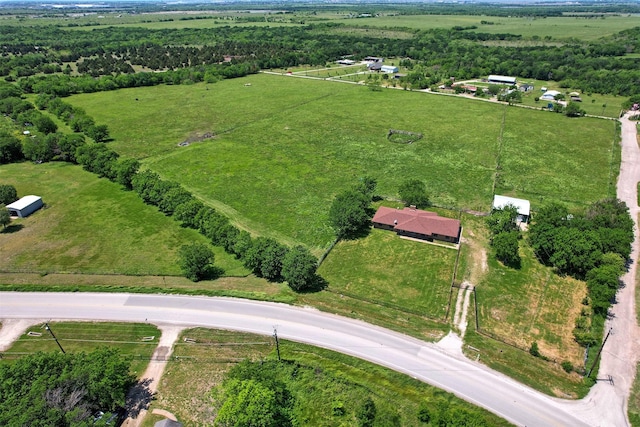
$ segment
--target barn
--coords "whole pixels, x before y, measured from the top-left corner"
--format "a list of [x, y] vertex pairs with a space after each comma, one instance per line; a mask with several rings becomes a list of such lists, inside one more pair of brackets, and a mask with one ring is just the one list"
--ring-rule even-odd
[[43, 203], [41, 197], [33, 195], [28, 195], [6, 206], [9, 212], [10, 216], [24, 218], [28, 216], [39, 209], [43, 207]]
[[386, 73], [396, 73], [399, 71], [398, 67], [391, 65], [382, 65], [381, 70], [381, 72]]
[[515, 85], [516, 83], [516, 77], [497, 75], [489, 75], [488, 77], [488, 81], [489, 83], [500, 84]]

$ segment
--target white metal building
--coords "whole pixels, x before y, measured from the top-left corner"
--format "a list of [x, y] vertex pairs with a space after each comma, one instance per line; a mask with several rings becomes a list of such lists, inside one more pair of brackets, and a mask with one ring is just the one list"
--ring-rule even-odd
[[488, 78], [488, 82], [491, 83], [502, 84], [515, 85], [516, 83], [516, 77], [497, 75], [489, 75]]
[[33, 195], [27, 195], [16, 201], [6, 206], [11, 216], [16, 217], [23, 218], [28, 216], [39, 209], [43, 207], [43, 203], [41, 197]]
[[502, 209], [507, 206], [511, 205], [517, 208], [518, 215], [517, 222], [528, 222], [530, 215], [530, 200], [521, 199], [499, 195], [495, 195], [494, 198], [492, 208], [495, 209]]
[[398, 67], [390, 65], [382, 65], [381, 70], [381, 72], [386, 73], [396, 73], [399, 71]]

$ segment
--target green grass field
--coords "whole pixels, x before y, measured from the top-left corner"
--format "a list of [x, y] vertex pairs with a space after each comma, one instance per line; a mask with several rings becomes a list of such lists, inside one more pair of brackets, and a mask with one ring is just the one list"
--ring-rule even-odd
[[[144, 158], [144, 164], [169, 179], [177, 180], [202, 199], [229, 215], [238, 225], [258, 234], [272, 235], [287, 243], [303, 242], [319, 253], [333, 238], [326, 218], [332, 197], [364, 175], [375, 176], [380, 194], [395, 199], [398, 185], [409, 176], [425, 180], [434, 204], [487, 211], [490, 204], [498, 150], [502, 143], [500, 192], [516, 195], [544, 195], [544, 199], [586, 203], [608, 196], [614, 134], [611, 122], [587, 119], [572, 120], [559, 115], [463, 99], [398, 90], [369, 91], [366, 87], [290, 77], [261, 74], [211, 85], [164, 86], [71, 96], [70, 102], [87, 110], [99, 123], [108, 123], [115, 141], [109, 145], [123, 155]], [[394, 144], [385, 139], [389, 128], [423, 133], [426, 137], [411, 145]], [[216, 137], [179, 148], [177, 143], [211, 131]]]
[[[307, 403], [295, 407], [301, 426], [351, 426], [356, 424], [352, 416], [353, 406], [367, 396], [374, 398], [377, 409], [376, 425], [393, 425], [412, 426], [425, 425], [418, 422], [416, 414], [421, 403], [427, 404], [433, 411], [438, 402], [446, 402], [460, 408], [473, 409], [470, 405], [445, 392], [384, 368], [347, 356], [301, 344], [280, 340], [280, 351], [285, 364], [297, 363], [296, 375], [287, 381], [293, 394]], [[158, 395], [151, 407], [168, 410], [174, 413], [185, 426], [212, 425], [218, 401], [213, 398], [210, 391], [221, 383], [225, 374], [237, 361], [247, 358], [254, 360], [275, 359], [274, 341], [269, 337], [203, 329], [185, 330], [180, 338], [188, 337], [197, 341], [193, 344], [186, 343], [181, 339], [175, 344], [174, 353], [181, 360], [169, 362], [164, 375], [160, 382]], [[485, 411], [474, 408], [478, 417], [484, 418], [488, 425], [496, 426], [508, 425], [504, 421]], [[337, 400], [343, 402], [347, 413], [341, 417], [333, 415], [332, 407]], [[148, 415], [142, 427], [151, 427], [163, 418]]]
[[[15, 186], [20, 196], [35, 194], [41, 196], [46, 204], [45, 208], [24, 219], [15, 219], [0, 240], [0, 269], [6, 271], [22, 271], [44, 273], [62, 272], [83, 273], [108, 273], [138, 275], [181, 275], [177, 262], [177, 249], [182, 245], [195, 241], [207, 242], [205, 238], [193, 230], [181, 228], [177, 222], [159, 212], [156, 208], [144, 204], [135, 193], [122, 190], [120, 186], [82, 170], [79, 166], [60, 163], [33, 164], [25, 162], [16, 164], [3, 165], [0, 169], [0, 182]], [[215, 264], [224, 270], [226, 275], [244, 275], [249, 274], [239, 262], [219, 248], [214, 248], [216, 258]]]
[[457, 250], [404, 239], [389, 231], [372, 229], [370, 235], [363, 239], [339, 242], [319, 270], [320, 274], [329, 281], [331, 290], [336, 293], [349, 295], [368, 301], [378, 301], [419, 313], [427, 313], [430, 317], [442, 319], [446, 311]]
[[[588, 41], [615, 34], [620, 31], [638, 26], [638, 18], [632, 15], [610, 16], [603, 18], [569, 17], [551, 17], [543, 18], [479, 16], [451, 15], [400, 15], [398, 16], [384, 16], [377, 18], [369, 18], [339, 21], [354, 26], [385, 27], [420, 29], [449, 28], [456, 26], [466, 27], [474, 25], [479, 28], [470, 31], [489, 33], [506, 33], [520, 35], [525, 38], [537, 37], [543, 39], [547, 36], [557, 40], [566, 40], [572, 38]], [[493, 22], [492, 25], [481, 24], [481, 21]]]
[[568, 360], [578, 367], [582, 363], [583, 349], [575, 342], [572, 334], [574, 323], [580, 312], [582, 300], [586, 294], [586, 288], [584, 283], [568, 277], [561, 277], [553, 273], [551, 269], [540, 265], [534, 256], [530, 247], [521, 241], [522, 267], [519, 269], [507, 268], [495, 260], [495, 256], [490, 253], [488, 257], [489, 269], [487, 275], [477, 288], [481, 329], [489, 331], [522, 348], [528, 349], [533, 341], [537, 341], [542, 354], [559, 362]]
[[[132, 358], [131, 372], [138, 376], [142, 375], [152, 354], [159, 342], [160, 332], [154, 325], [133, 323], [68, 322], [50, 322], [49, 325], [65, 352], [89, 352], [101, 346], [107, 346], [116, 348], [124, 355]], [[8, 362], [24, 355], [40, 351], [47, 352], [61, 351], [55, 341], [43, 326], [39, 324], [31, 327], [3, 354], [3, 358]]]
[[[107, 26], [142, 27], [154, 29], [213, 28], [220, 26], [286, 26], [301, 25], [287, 21], [311, 23], [317, 21], [344, 23], [345, 27], [336, 27], [331, 30], [338, 33], [373, 37], [406, 38], [411, 37], [411, 32], [401, 29], [424, 30], [443, 28], [477, 26], [476, 32], [517, 34], [526, 39], [544, 39], [546, 36], [559, 41], [573, 39], [588, 41], [615, 34], [620, 31], [638, 26], [637, 17], [632, 15], [612, 15], [604, 17], [572, 16], [539, 18], [521, 17], [499, 17], [483, 15], [396, 15], [392, 13], [384, 13], [377, 17], [354, 19], [348, 17], [348, 10], [339, 13], [318, 11], [317, 15], [311, 16], [305, 12], [283, 15], [251, 13], [252, 17], [263, 17], [264, 21], [244, 23], [235, 21], [236, 18], [248, 17], [248, 13], [240, 13], [232, 11], [216, 11], [193, 13], [164, 13], [140, 14], [100, 13], [102, 14], [72, 17], [30, 17], [18, 19], [8, 16], [0, 19], [2, 25], [60, 25], [64, 27], [70, 24], [79, 25], [68, 29], [73, 30], [89, 31]], [[194, 18], [199, 16], [214, 19], [192, 19], [184, 20], [179, 18]], [[482, 24], [483, 20], [493, 24]]]

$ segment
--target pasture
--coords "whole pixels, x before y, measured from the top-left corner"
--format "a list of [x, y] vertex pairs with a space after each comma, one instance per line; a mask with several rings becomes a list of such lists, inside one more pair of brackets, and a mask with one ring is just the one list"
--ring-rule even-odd
[[[156, 208], [144, 204], [135, 193], [122, 190], [120, 186], [82, 170], [79, 166], [61, 163], [47, 163], [38, 165], [27, 162], [4, 165], [0, 169], [0, 183], [15, 185], [19, 195], [35, 194], [42, 197], [46, 207], [25, 219], [14, 219], [0, 240], [0, 270], [13, 272], [115, 274], [140, 275], [181, 275], [180, 270], [176, 263], [178, 247], [194, 241], [207, 242], [206, 238], [193, 230], [181, 228], [177, 222], [159, 212]], [[248, 273], [239, 262], [219, 248], [213, 248], [215, 252], [215, 264], [224, 270], [226, 275], [244, 275]]]
[[[590, 41], [612, 35], [623, 30], [638, 26], [637, 16], [626, 14], [599, 16], [586, 14], [579, 16], [547, 17], [501, 17], [486, 15], [406, 15], [384, 12], [375, 17], [353, 19], [348, 10], [332, 11], [325, 10], [311, 11], [298, 11], [294, 13], [282, 14], [263, 12], [254, 12], [249, 15], [246, 11], [213, 10], [195, 12], [166, 12], [131, 14], [124, 14], [119, 12], [70, 16], [10, 16], [0, 17], [0, 24], [5, 25], [56, 25], [76, 31], [89, 31], [107, 26], [140, 27], [151, 29], [215, 28], [221, 26], [268, 27], [287, 26], [297, 26], [319, 22], [328, 22], [344, 24], [327, 30], [340, 34], [390, 38], [412, 38], [411, 30], [427, 30], [445, 28], [477, 26], [472, 31], [484, 33], [520, 34], [524, 39], [564, 41], [575, 39], [583, 41]], [[242, 22], [237, 20], [248, 17], [261, 19], [254, 22]]]
[[[260, 74], [210, 85], [162, 86], [72, 96], [69, 102], [84, 109], [99, 122], [108, 123], [115, 141], [109, 144], [122, 155], [142, 158], [145, 166], [159, 172], [164, 178], [176, 180], [199, 197], [229, 215], [236, 224], [254, 233], [274, 236], [287, 243], [304, 243], [318, 254], [334, 237], [326, 218], [333, 195], [354, 184], [361, 176], [370, 175], [378, 179], [378, 193], [387, 198], [396, 198], [398, 185], [408, 177], [424, 180], [435, 205], [488, 211], [491, 201], [497, 167], [500, 171], [496, 188], [503, 193], [562, 201], [583, 205], [611, 194], [610, 177], [618, 173], [612, 154], [615, 138], [612, 122], [589, 119], [570, 119], [560, 115], [453, 97], [390, 89], [374, 92], [362, 86], [276, 75]], [[386, 138], [389, 128], [422, 133], [425, 137], [412, 145], [390, 143]], [[178, 147], [179, 141], [194, 140], [188, 147]], [[215, 137], [198, 141], [204, 133], [210, 133]]]
[[[49, 322], [50, 327], [64, 350], [71, 353], [80, 352], [90, 352], [102, 346], [116, 347], [122, 354], [133, 358], [131, 372], [137, 376], [142, 375], [150, 358], [160, 339], [160, 332], [154, 325], [135, 323], [67, 322]], [[36, 352], [55, 352], [60, 351], [58, 346], [52, 337], [43, 326], [42, 323], [31, 327], [3, 353], [3, 359], [8, 361]]]
[[[298, 401], [293, 410], [302, 426], [314, 426], [357, 425], [353, 416], [354, 405], [369, 395], [373, 398], [377, 408], [376, 425], [391, 425], [414, 426], [425, 425], [419, 422], [416, 415], [421, 404], [428, 404], [432, 412], [440, 405], [448, 403], [452, 407], [474, 411], [476, 417], [484, 418], [488, 425], [495, 426], [508, 425], [505, 421], [481, 409], [475, 408], [450, 394], [400, 374], [367, 362], [326, 350], [280, 339], [280, 347], [283, 369], [294, 368], [295, 373], [285, 379], [287, 386]], [[165, 409], [177, 415], [178, 420], [186, 425], [212, 425], [220, 400], [220, 389], [211, 390], [220, 385], [229, 369], [243, 359], [258, 360], [275, 360], [276, 350], [272, 337], [267, 337], [226, 331], [197, 328], [184, 331], [175, 345], [173, 355], [180, 360], [170, 361], [160, 382], [157, 397], [152, 403], [151, 408]], [[142, 427], [151, 427], [163, 418], [149, 414]], [[345, 415], [337, 415], [333, 409], [338, 401], [344, 404]], [[183, 338], [191, 338], [192, 343], [185, 342]]]
[[[356, 28], [365, 26], [379, 28], [405, 28], [426, 30], [427, 29], [477, 26], [477, 28], [469, 31], [496, 34], [500, 33], [521, 35], [523, 38], [563, 40], [576, 39], [583, 41], [589, 41], [612, 35], [624, 30], [638, 26], [638, 20], [637, 16], [627, 14], [623, 15], [614, 15], [603, 17], [586, 16], [576, 17], [572, 16], [536, 18], [526, 17], [501, 17], [482, 15], [403, 15], [364, 18], [356, 20], [341, 21]], [[483, 25], [482, 21], [491, 23]]]

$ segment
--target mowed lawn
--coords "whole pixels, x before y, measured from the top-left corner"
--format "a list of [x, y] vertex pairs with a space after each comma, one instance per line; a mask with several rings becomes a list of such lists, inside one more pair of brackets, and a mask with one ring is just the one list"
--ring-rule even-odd
[[[161, 334], [155, 325], [136, 323], [68, 322], [50, 322], [49, 325], [64, 350], [69, 353], [90, 352], [102, 346], [106, 346], [116, 348], [124, 355], [132, 358], [131, 370], [134, 375], [141, 376], [153, 352], [158, 344]], [[9, 363], [10, 361], [28, 354], [39, 352], [56, 352], [60, 350], [55, 341], [41, 323], [30, 327], [12, 345], [7, 351], [3, 353], [3, 358]]]
[[[181, 182], [186, 188], [228, 215], [240, 226], [258, 234], [271, 235], [287, 243], [304, 243], [319, 253], [334, 237], [326, 219], [333, 196], [368, 174], [378, 179], [378, 193], [395, 199], [400, 182], [410, 177], [425, 180], [432, 200], [438, 205], [487, 211], [490, 207], [494, 174], [500, 143], [501, 179], [498, 190], [513, 195], [543, 195], [544, 199], [587, 203], [607, 196], [613, 134], [611, 121], [567, 118], [561, 115], [457, 98], [398, 90], [371, 91], [362, 86], [284, 76], [260, 74], [210, 85], [204, 84], [131, 89], [74, 96], [68, 101], [87, 110], [99, 123], [107, 123], [115, 140], [110, 145], [123, 155], [144, 158], [145, 165], [167, 178]], [[422, 133], [424, 138], [410, 145], [391, 143], [385, 138], [390, 128]], [[216, 136], [181, 148], [177, 143], [209, 133]]]
[[[42, 197], [47, 207], [26, 218], [13, 220], [8, 232], [0, 233], [0, 270], [48, 273], [56, 272], [132, 274], [137, 275], [181, 275], [177, 263], [177, 250], [180, 246], [193, 242], [207, 242], [206, 238], [193, 230], [181, 228], [177, 222], [159, 212], [156, 208], [144, 204], [135, 193], [122, 190], [119, 185], [82, 170], [80, 166], [58, 163], [35, 164], [26, 162], [0, 166], [0, 183], [15, 185], [19, 196], [34, 194]], [[239, 262], [219, 248], [214, 248], [216, 257], [215, 264], [224, 270], [227, 275], [248, 274]]]
[[364, 239], [342, 241], [338, 244], [320, 267], [319, 272], [330, 284], [331, 291], [371, 302], [401, 307], [409, 312], [420, 313], [432, 318], [444, 319], [457, 251], [451, 248], [447, 248], [401, 238], [391, 231], [372, 229], [370, 234]]

